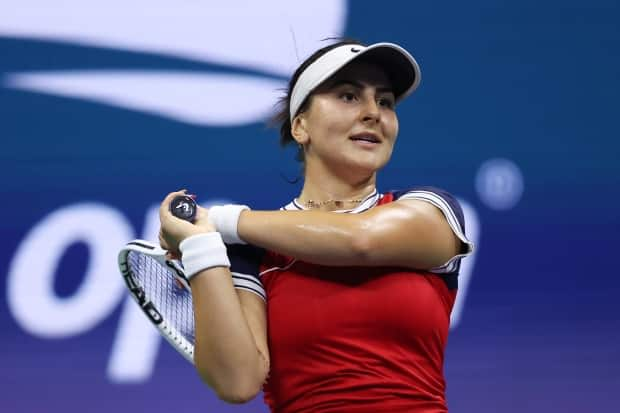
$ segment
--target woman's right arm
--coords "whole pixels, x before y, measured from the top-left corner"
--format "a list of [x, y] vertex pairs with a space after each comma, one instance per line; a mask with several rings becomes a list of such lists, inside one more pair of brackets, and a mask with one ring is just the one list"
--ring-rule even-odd
[[196, 337], [194, 358], [196, 368], [202, 380], [215, 390], [219, 398], [232, 403], [242, 403], [253, 399], [261, 389], [269, 370], [269, 356], [267, 344], [266, 314], [265, 303], [258, 295], [247, 291], [234, 289], [229, 269], [225, 267], [217, 267], [203, 271], [193, 278], [191, 283], [194, 306]]
[[[269, 372], [269, 356], [267, 344], [266, 307], [263, 298], [251, 292], [235, 289], [229, 267], [215, 259], [215, 266], [202, 270], [199, 265], [194, 271], [190, 271], [195, 323], [195, 345], [194, 356], [195, 366], [201, 378], [214, 389], [219, 398], [232, 403], [241, 403], [251, 400], [260, 390]], [[175, 192], [168, 195], [161, 205], [160, 210], [161, 229], [160, 234], [160, 243], [164, 249], [178, 253], [181, 242], [195, 236], [192, 241], [185, 243], [187, 258], [222, 254], [222, 262], [228, 261], [221, 238], [204, 234], [214, 233], [214, 227], [209, 223], [206, 210], [200, 209], [193, 224], [175, 217], [170, 212], [169, 205], [172, 199], [184, 192]], [[203, 255], [201, 240], [206, 240], [210, 246]], [[188, 252], [189, 244], [194, 246]]]

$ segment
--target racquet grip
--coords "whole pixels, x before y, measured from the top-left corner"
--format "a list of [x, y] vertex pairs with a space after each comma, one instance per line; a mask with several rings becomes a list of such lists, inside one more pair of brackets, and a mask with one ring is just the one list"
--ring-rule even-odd
[[195, 219], [197, 211], [197, 205], [193, 198], [187, 195], [178, 195], [171, 201], [170, 206], [170, 211], [175, 217], [191, 222], [193, 222]]

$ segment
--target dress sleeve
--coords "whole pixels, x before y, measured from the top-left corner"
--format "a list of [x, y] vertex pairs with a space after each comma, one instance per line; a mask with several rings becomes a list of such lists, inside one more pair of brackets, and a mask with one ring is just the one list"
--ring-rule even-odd
[[472, 253], [474, 246], [472, 242], [467, 238], [465, 231], [465, 225], [463, 211], [458, 201], [450, 193], [438, 188], [425, 186], [411, 188], [407, 190], [394, 192], [394, 200], [419, 200], [431, 203], [440, 210], [443, 214], [454, 233], [458, 237], [461, 242], [461, 247], [459, 253], [453, 257], [444, 264], [428, 271], [439, 274], [458, 274], [461, 259], [466, 256]]
[[230, 269], [232, 276], [234, 287], [238, 289], [246, 290], [258, 295], [264, 300], [266, 300], [266, 295], [265, 290], [260, 280], [259, 269], [263, 258], [265, 254], [265, 250], [249, 245], [236, 244], [232, 245], [227, 245], [227, 252], [231, 265]]

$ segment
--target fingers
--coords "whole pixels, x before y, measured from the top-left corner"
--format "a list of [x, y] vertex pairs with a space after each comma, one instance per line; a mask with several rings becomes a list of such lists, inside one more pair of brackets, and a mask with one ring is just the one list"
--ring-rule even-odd
[[180, 256], [178, 249], [180, 243], [186, 238], [197, 233], [204, 232], [201, 228], [196, 226], [192, 223], [174, 216], [170, 210], [170, 205], [173, 199], [180, 195], [187, 195], [187, 190], [180, 190], [168, 194], [161, 203], [159, 211], [160, 221], [160, 232], [158, 236], [161, 247], [176, 256]]
[[181, 260], [181, 256], [180, 252], [171, 250], [162, 233], [160, 229], [160, 231], [158, 237], [161, 249], [167, 250], [165, 256], [167, 260]]
[[161, 248], [165, 250], [169, 250], [169, 247], [164, 237], [161, 228], [158, 235], [158, 237], [159, 243]]
[[198, 204], [197, 209], [196, 217], [194, 222], [202, 231], [207, 232], [212, 232], [216, 231], [216, 229], [212, 222], [209, 219], [209, 209], [201, 207]]
[[181, 195], [186, 195], [188, 190], [184, 189], [183, 190], [172, 192], [167, 195], [162, 202], [159, 209], [160, 219], [161, 220], [172, 218], [179, 219], [173, 216], [170, 210], [170, 204], [174, 197]]
[[196, 216], [195, 220], [198, 222], [198, 221], [202, 221], [208, 219], [208, 209], [204, 208], [199, 205], [197, 205]]

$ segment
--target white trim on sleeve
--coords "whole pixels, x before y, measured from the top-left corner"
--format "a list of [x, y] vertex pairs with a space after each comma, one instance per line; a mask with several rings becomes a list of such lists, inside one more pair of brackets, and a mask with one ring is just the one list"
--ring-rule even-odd
[[232, 276], [233, 284], [236, 289], [241, 289], [252, 292], [260, 297], [266, 302], [266, 293], [262, 285], [258, 279], [254, 276], [235, 272], [231, 272]]

